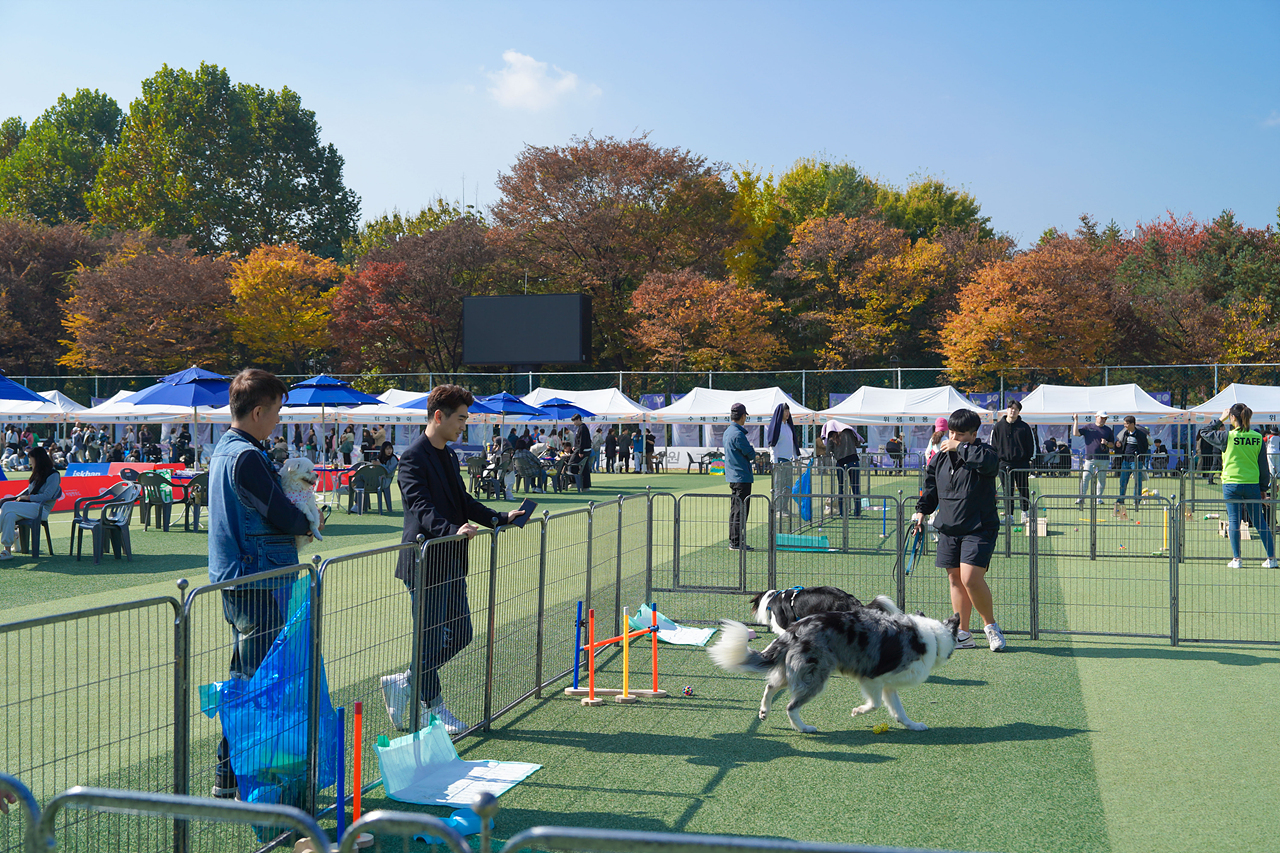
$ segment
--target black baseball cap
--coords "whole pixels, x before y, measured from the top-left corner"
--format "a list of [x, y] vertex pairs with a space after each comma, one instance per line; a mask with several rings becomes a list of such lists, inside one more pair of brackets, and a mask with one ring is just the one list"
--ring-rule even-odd
[[740, 403], [734, 403], [731, 407], [730, 412], [732, 418], [736, 419], [747, 414], [747, 410], [744, 404]]

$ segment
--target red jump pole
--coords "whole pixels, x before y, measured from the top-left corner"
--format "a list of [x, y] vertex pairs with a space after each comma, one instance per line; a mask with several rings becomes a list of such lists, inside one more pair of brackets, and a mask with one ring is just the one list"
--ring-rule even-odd
[[603, 705], [603, 699], [597, 698], [595, 688], [595, 643], [594, 639], [595, 619], [594, 609], [590, 609], [588, 614], [588, 696], [581, 699], [582, 705], [593, 706]]

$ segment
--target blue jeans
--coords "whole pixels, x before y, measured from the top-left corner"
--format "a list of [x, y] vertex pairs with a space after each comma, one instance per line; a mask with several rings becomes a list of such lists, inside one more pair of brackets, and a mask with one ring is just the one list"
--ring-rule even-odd
[[1117, 501], [1117, 505], [1123, 505], [1128, 483], [1131, 475], [1135, 476], [1134, 499], [1135, 507], [1139, 506], [1142, 489], [1143, 473], [1141, 467], [1137, 465], [1138, 457], [1130, 455], [1121, 457], [1121, 465], [1119, 479], [1119, 497]]
[[1243, 511], [1262, 539], [1268, 559], [1274, 559], [1274, 543], [1263, 506], [1260, 502], [1261, 496], [1258, 484], [1233, 484], [1223, 483], [1223, 497], [1228, 501], [1251, 501], [1247, 503], [1227, 503], [1228, 536], [1234, 559], [1240, 559], [1240, 524]]

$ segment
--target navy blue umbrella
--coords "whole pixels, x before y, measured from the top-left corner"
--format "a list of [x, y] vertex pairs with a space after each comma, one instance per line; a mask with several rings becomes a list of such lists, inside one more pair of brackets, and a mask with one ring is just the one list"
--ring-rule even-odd
[[538, 405], [543, 412], [551, 416], [558, 421], [566, 421], [572, 419], [575, 415], [583, 417], [594, 417], [595, 414], [562, 398], [552, 398]]
[[[397, 404], [397, 408], [418, 409], [425, 410], [428, 408], [429, 394], [403, 403]], [[472, 405], [468, 407], [469, 414], [497, 414], [500, 412], [477, 399]]]
[[44, 403], [48, 403], [49, 401], [30, 389], [0, 374], [0, 400], [30, 401]]
[[496, 413], [504, 415], [534, 415], [545, 414], [538, 408], [528, 404], [507, 392], [497, 394], [479, 398], [479, 402], [484, 404]]
[[214, 407], [226, 406], [229, 402], [229, 383], [224, 379], [198, 379], [175, 384], [163, 381], [138, 392], [128, 399], [129, 405], [169, 405], [189, 407], [197, 407], [201, 406]]
[[357, 390], [342, 380], [322, 374], [291, 386], [285, 405], [292, 407], [297, 406], [353, 406], [365, 404], [377, 404], [382, 403], [376, 397]]
[[220, 380], [224, 382], [228, 382], [228, 377], [193, 365], [186, 369], [161, 378], [163, 382], [176, 385], [201, 380]]

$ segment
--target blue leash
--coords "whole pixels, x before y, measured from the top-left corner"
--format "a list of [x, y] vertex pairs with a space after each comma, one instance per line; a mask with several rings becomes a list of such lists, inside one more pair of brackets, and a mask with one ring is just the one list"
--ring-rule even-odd
[[909, 577], [913, 569], [917, 557], [923, 552], [923, 527], [921, 527], [910, 537], [909, 544], [909, 555], [908, 552], [908, 547], [904, 545], [904, 556], [907, 557], [904, 574]]

